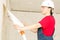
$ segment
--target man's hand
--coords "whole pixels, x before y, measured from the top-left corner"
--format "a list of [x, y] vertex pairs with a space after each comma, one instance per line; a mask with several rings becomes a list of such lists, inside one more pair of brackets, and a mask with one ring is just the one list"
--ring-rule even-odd
[[21, 28], [17, 25], [15, 24], [13, 25], [16, 30], [19, 30]]
[[23, 27], [19, 27], [18, 25], [14, 24], [14, 28], [17, 30], [24, 31]]

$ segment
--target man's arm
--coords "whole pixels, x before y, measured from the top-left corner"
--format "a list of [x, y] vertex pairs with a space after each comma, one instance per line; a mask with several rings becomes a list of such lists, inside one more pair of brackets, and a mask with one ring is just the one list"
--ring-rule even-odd
[[[38, 29], [33, 29], [29, 31], [32, 31], [30, 32], [36, 33]], [[29, 25], [30, 24], [28, 24], [25, 22], [23, 22], [23, 23], [25, 27]]]
[[42, 24], [38, 23], [30, 26], [27, 26], [19, 28], [18, 25], [15, 26], [17, 30], [22, 30], [20, 31], [27, 30], [32, 30], [33, 28], [33, 32], [36, 32], [39, 27], [40, 29], [41, 25]]
[[37, 30], [39, 29], [33, 29], [31, 30], [33, 33], [37, 33]]
[[30, 26], [23, 27], [22, 29], [27, 30], [37, 29], [41, 27], [41, 25], [42, 24], [38, 23]]

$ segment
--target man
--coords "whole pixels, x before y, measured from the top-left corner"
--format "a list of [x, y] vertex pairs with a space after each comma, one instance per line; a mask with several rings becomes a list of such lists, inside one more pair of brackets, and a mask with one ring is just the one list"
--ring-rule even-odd
[[24, 31], [25, 30], [32, 30], [32, 31], [37, 33], [38, 39], [39, 40], [53, 40], [53, 36], [55, 28], [55, 20], [53, 15], [54, 5], [53, 1], [51, 0], [44, 0], [42, 4], [41, 5], [41, 12], [45, 17], [37, 23], [32, 25], [20, 28], [19, 29], [18, 25], [13, 26], [18, 30]]

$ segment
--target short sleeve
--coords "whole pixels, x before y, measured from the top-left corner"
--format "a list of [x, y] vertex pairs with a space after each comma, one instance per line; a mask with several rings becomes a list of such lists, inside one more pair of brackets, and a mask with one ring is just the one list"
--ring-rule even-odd
[[44, 18], [40, 21], [39, 22], [41, 25], [43, 29], [49, 28], [48, 27], [50, 22], [49, 21], [49, 17], [46, 17]]

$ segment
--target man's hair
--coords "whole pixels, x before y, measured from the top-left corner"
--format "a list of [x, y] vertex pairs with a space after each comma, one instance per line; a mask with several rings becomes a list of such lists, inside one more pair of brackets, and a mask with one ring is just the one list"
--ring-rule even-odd
[[50, 13], [51, 16], [53, 16], [53, 8], [49, 7], [47, 8], [51, 8]]

